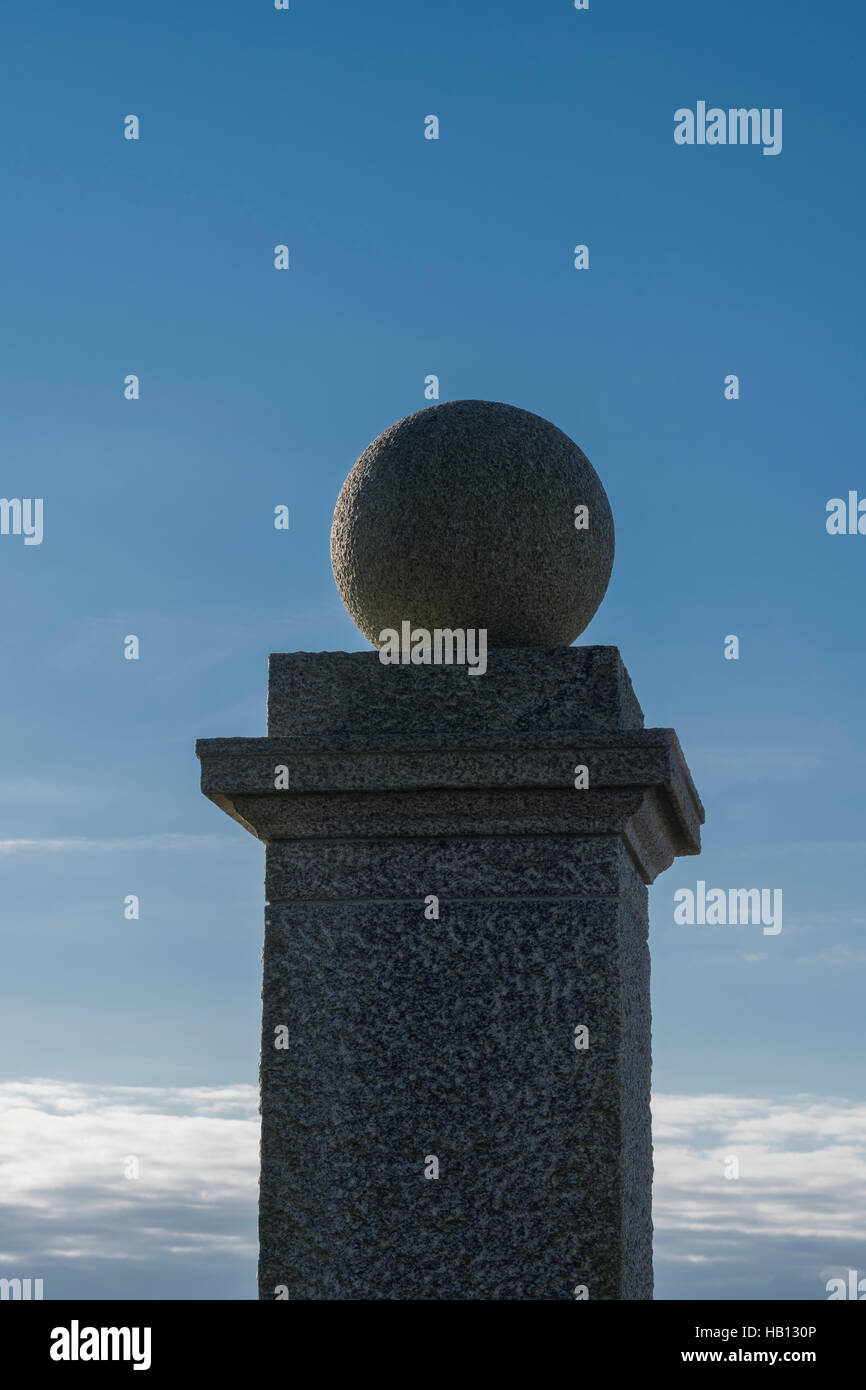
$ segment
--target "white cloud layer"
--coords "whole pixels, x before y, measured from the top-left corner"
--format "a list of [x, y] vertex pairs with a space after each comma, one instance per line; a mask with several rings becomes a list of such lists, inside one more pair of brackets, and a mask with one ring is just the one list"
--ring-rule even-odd
[[[0, 1272], [8, 1277], [46, 1277], [46, 1297], [253, 1298], [259, 1126], [257, 1092], [253, 1086], [157, 1088], [84, 1085], [39, 1079], [0, 1084], [0, 1229]], [[825, 1280], [855, 1267], [866, 1275], [866, 1104], [806, 1095], [774, 1099], [660, 1094], [653, 1101], [655, 1160], [654, 1210], [657, 1298], [825, 1298]], [[732, 1157], [740, 1164], [738, 1178], [724, 1177]], [[132, 1157], [138, 1160], [140, 1177], [125, 1177]]]
[[[659, 1229], [711, 1234], [739, 1230], [751, 1238], [763, 1234], [844, 1239], [856, 1232], [866, 1232], [866, 1104], [822, 1100], [806, 1095], [780, 1100], [745, 1099], [727, 1095], [655, 1095], [652, 1105], [656, 1164], [654, 1191], [654, 1218]], [[725, 1177], [726, 1159], [737, 1159], [739, 1177]]]
[[655, 1157], [654, 1210], [657, 1283], [667, 1298], [826, 1299], [826, 1281], [855, 1267], [866, 1275], [866, 1104], [804, 1095], [781, 1098], [657, 1094], [652, 1102]]
[[254, 1257], [259, 1125], [256, 1090], [250, 1086], [183, 1088], [106, 1087], [39, 1080], [0, 1084], [0, 1199], [5, 1209], [0, 1255], [3, 1272], [38, 1277], [40, 1261], [174, 1262], [176, 1256]]

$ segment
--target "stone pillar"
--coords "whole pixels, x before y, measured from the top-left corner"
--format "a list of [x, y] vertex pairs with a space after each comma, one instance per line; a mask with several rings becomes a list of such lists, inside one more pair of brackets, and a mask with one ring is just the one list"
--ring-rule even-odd
[[201, 740], [203, 792], [267, 845], [261, 1088], [260, 1298], [265, 1299], [648, 1299], [652, 1297], [649, 954], [646, 886], [678, 855], [698, 853], [703, 812], [673, 730], [647, 729], [617, 648], [498, 644], [483, 675], [470, 676], [466, 665], [383, 664], [376, 652], [279, 654], [271, 657], [267, 737]]

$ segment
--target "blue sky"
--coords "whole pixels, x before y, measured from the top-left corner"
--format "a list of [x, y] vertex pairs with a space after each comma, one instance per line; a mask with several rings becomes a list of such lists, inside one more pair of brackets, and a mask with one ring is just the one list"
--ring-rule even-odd
[[[678, 1095], [853, 1105], [866, 1100], [862, 1066], [866, 848], [863, 613], [866, 536], [827, 536], [826, 501], [866, 487], [864, 466], [861, 85], [857, 65], [866, 19], [852, 4], [593, 1], [585, 13], [560, 0], [325, 5], [296, 0], [287, 14], [262, 1], [37, 7], [16, 2], [3, 11], [0, 166], [3, 192], [2, 496], [44, 498], [44, 543], [0, 535], [4, 659], [0, 671], [0, 854], [4, 967], [0, 990], [0, 1080], [47, 1078], [81, 1088], [244, 1088], [257, 1078], [263, 850], [199, 794], [195, 737], [263, 734], [268, 652], [364, 648], [332, 581], [327, 543], [334, 501], [353, 460], [386, 425], [424, 405], [424, 377], [437, 373], [443, 398], [503, 399], [549, 418], [585, 449], [606, 487], [616, 522], [617, 554], [607, 599], [580, 641], [618, 645], [650, 724], [676, 727], [708, 814], [701, 860], [679, 860], [651, 889], [655, 1090]], [[783, 152], [674, 145], [674, 109], [708, 104], [783, 108]], [[675, 927], [672, 894], [702, 877], [710, 886], [782, 888], [784, 929]], [[745, 1269], [766, 1273], [778, 1297], [810, 1297], [745, 1223], [748, 1254], [715, 1284], [699, 1259], [664, 1265], [658, 1296], [743, 1296]], [[866, 1272], [866, 1237], [852, 1225], [849, 1240], [814, 1231], [816, 1271], [841, 1260]], [[58, 1297], [97, 1277], [82, 1255], [59, 1276]], [[238, 1268], [228, 1253], [209, 1294], [238, 1297]], [[189, 1296], [169, 1261], [160, 1296]], [[272, 529], [274, 505], [291, 507], [290, 532]], [[273, 270], [275, 244], [290, 245], [291, 271]], [[574, 244], [590, 246], [590, 270], [573, 270]], [[141, 660], [123, 660], [125, 634], [140, 636]], [[126, 114], [140, 116], [141, 140], [122, 139]], [[740, 636], [740, 661], [722, 659], [726, 634]], [[440, 116], [439, 142], [422, 138], [426, 114]], [[140, 376], [141, 400], [123, 399], [126, 374]], [[140, 921], [122, 917], [128, 893], [141, 896]], [[726, 374], [740, 376], [740, 400], [723, 399]]]

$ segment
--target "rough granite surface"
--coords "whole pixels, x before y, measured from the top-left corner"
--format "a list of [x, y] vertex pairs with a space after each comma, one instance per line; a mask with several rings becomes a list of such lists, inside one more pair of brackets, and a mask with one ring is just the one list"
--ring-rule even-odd
[[[410, 622], [414, 628], [486, 629], [489, 646], [568, 646], [589, 624], [607, 589], [614, 557], [614, 528], [610, 506], [599, 477], [581, 449], [550, 421], [509, 404], [463, 399], [432, 406], [391, 425], [366, 449], [347, 476], [336, 503], [331, 536], [331, 558], [338, 590], [357, 627], [378, 647], [381, 630]], [[575, 529], [575, 507], [588, 507], [588, 528]]]
[[376, 652], [290, 653], [270, 656], [268, 698], [268, 735], [286, 740], [296, 750], [349, 750], [356, 748], [389, 750], [540, 746], [547, 740], [569, 742], [574, 732], [614, 732], [643, 728], [644, 716], [617, 648], [608, 646], [499, 649], [488, 654], [488, 670], [483, 676], [468, 676], [465, 666], [384, 666]]
[[[262, 1051], [261, 1298], [317, 1300], [571, 1300], [582, 1285], [592, 1300], [652, 1298], [649, 964], [646, 887], [677, 855], [699, 853], [703, 811], [673, 730], [647, 728], [616, 648], [493, 651], [486, 675], [467, 679], [465, 668], [384, 666], [375, 653], [298, 653], [271, 657], [268, 738], [201, 739], [202, 789], [267, 845]], [[574, 765], [589, 767], [589, 789], [573, 788]], [[590, 1029], [587, 1050], [573, 1046], [576, 1025]], [[429, 894], [437, 896], [439, 919], [424, 916]], [[275, 768], [287, 769], [288, 787], [275, 787]], [[275, 1048], [276, 1029], [286, 1027], [288, 1047]], [[434, 1156], [440, 1176], [424, 1178]]]
[[[578, 1284], [595, 1300], [648, 1299], [652, 1297], [649, 962], [645, 921], [637, 921], [615, 900], [449, 901], [437, 921], [425, 920], [422, 902], [279, 904], [268, 909], [264, 960], [260, 1297], [273, 1300], [282, 1286], [293, 1300], [573, 1300]], [[289, 1027], [289, 1049], [274, 1049], [274, 1029]], [[589, 1048], [575, 1049], [574, 1029], [588, 1026]], [[438, 1159], [439, 1178], [424, 1178], [430, 1157]]]

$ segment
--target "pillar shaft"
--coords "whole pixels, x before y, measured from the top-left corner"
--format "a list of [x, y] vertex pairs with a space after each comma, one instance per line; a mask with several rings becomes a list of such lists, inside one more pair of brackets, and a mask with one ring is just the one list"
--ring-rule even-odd
[[[268, 738], [200, 740], [203, 791], [267, 844], [262, 1053], [261, 1298], [313, 1299], [573, 1299], [583, 1287], [590, 1299], [651, 1299], [650, 999], [646, 885], [679, 854], [697, 854], [703, 812], [672, 730], [648, 730], [616, 648], [494, 650], [484, 676], [469, 676], [466, 667], [384, 666], [375, 652], [279, 655], [271, 658]], [[589, 787], [575, 789], [576, 767], [588, 768]]]

